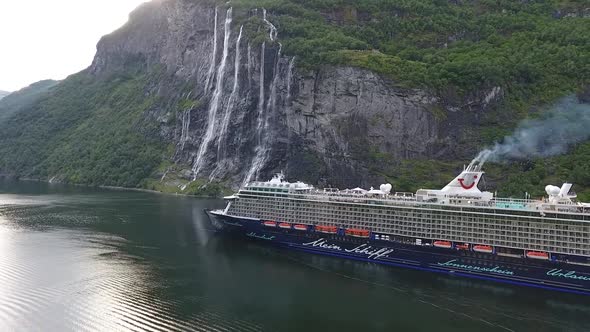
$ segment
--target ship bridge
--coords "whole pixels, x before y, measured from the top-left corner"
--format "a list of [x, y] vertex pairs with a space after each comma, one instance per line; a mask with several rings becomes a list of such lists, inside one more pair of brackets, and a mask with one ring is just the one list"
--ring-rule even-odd
[[284, 180], [284, 175], [282, 172], [275, 175], [271, 180], [263, 182], [261, 181], [257, 181], [248, 183], [241, 191], [273, 192], [276, 193], [301, 193], [308, 192], [314, 189], [313, 185], [309, 185], [300, 181], [295, 182], [291, 183]]

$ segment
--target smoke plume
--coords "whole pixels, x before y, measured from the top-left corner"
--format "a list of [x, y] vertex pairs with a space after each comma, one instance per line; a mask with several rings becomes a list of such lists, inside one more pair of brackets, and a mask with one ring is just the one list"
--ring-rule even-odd
[[581, 104], [575, 97], [571, 96], [561, 100], [542, 114], [540, 118], [523, 120], [511, 136], [507, 136], [500, 142], [480, 152], [473, 162], [482, 165], [487, 161], [499, 162], [509, 160], [518, 160], [553, 156], [565, 153], [571, 145], [588, 140], [590, 136], [590, 104]]

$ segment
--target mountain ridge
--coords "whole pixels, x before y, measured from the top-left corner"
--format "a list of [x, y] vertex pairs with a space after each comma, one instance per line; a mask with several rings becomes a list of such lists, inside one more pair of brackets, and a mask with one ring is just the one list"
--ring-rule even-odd
[[0, 90], [0, 100], [10, 94], [11, 92]]
[[12, 93], [6, 96], [0, 102], [0, 123], [17, 113], [21, 110], [34, 103], [53, 87], [59, 83], [59, 81], [51, 80], [42, 80]]
[[[560, 96], [584, 90], [588, 81], [588, 66], [581, 59], [590, 52], [585, 42], [590, 34], [582, 29], [577, 39], [564, 44], [552, 32], [562, 26], [574, 26], [585, 17], [556, 18], [550, 2], [534, 5], [503, 3], [476, 8], [471, 4], [438, 4], [424, 0], [411, 1], [404, 5], [381, 0], [372, 7], [365, 1], [334, 5], [337, 1], [322, 2], [264, 1], [265, 15], [260, 2], [242, 0], [234, 2], [233, 12], [224, 4], [207, 1], [169, 0], [146, 3], [135, 10], [125, 26], [100, 40], [92, 66], [51, 88], [49, 93], [0, 123], [0, 173], [74, 183], [139, 187], [174, 192], [219, 195], [224, 188], [239, 186], [247, 177], [262, 179], [284, 169], [290, 178], [328, 186], [368, 186], [390, 181], [400, 190], [414, 190], [421, 186], [440, 186], [484, 146], [500, 138], [530, 112]], [[503, 165], [489, 165], [495, 174], [515, 174], [505, 179], [491, 175], [491, 185], [509, 184], [509, 195], [525, 189], [533, 193], [543, 190], [541, 181], [555, 181], [571, 174], [584, 174], [583, 166], [588, 157], [586, 144], [572, 150], [570, 172], [560, 158]], [[517, 34], [532, 35], [543, 29], [549, 31], [539, 49], [554, 48], [550, 62], [564, 62], [544, 74], [537, 68], [543, 61], [522, 68], [504, 60], [478, 70], [487, 52], [525, 43]], [[466, 15], [465, 26], [486, 18], [493, 33], [495, 24], [523, 20], [529, 24], [505, 36], [482, 32], [479, 40], [449, 33], [441, 26], [431, 38], [421, 26], [411, 30], [408, 22], [445, 22], [438, 12], [450, 17]], [[397, 15], [393, 26], [412, 33], [407, 36], [389, 35], [378, 12], [386, 6]], [[579, 48], [570, 62], [558, 61], [567, 47]], [[590, 180], [581, 175], [576, 180], [586, 193]], [[470, 14], [475, 8], [488, 14], [476, 17]], [[474, 54], [478, 54], [478, 61], [460, 63]], [[371, 28], [378, 33], [371, 42]], [[428, 10], [418, 13], [419, 4]], [[455, 23], [461, 30], [464, 23]]]

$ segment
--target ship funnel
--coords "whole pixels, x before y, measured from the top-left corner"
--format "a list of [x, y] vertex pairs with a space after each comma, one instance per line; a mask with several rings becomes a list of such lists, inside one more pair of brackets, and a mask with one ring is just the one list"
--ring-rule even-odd
[[440, 191], [451, 193], [455, 193], [458, 194], [467, 192], [472, 193], [481, 193], [477, 186], [481, 179], [484, 173], [481, 170], [481, 164], [472, 162], [465, 170], [446, 186]]
[[570, 183], [564, 183], [561, 188], [559, 194], [559, 195], [563, 197], [567, 196], [572, 186], [572, 184]]
[[485, 162], [476, 158], [466, 167], [468, 168], [464, 168], [464, 171], [479, 172], [481, 172], [482, 168]]

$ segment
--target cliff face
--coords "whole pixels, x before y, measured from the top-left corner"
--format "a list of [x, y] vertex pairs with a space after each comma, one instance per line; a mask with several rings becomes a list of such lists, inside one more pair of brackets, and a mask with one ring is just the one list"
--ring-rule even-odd
[[[350, 186], [354, 183], [366, 185], [374, 184], [381, 180], [368, 170], [376, 166], [371, 157], [376, 154], [386, 154], [397, 160], [412, 158], [429, 158], [438, 156], [442, 152], [439, 148], [446, 146], [447, 139], [441, 131], [441, 122], [436, 119], [432, 110], [437, 104], [437, 100], [422, 90], [406, 90], [395, 88], [371, 72], [348, 67], [326, 68], [314, 73], [298, 76], [297, 91], [292, 103], [285, 110], [285, 134], [278, 140], [289, 142], [287, 146], [287, 165], [290, 172], [302, 177], [309, 171], [330, 184]], [[280, 148], [277, 148], [274, 160], [281, 160]], [[315, 162], [310, 164], [310, 154]]]
[[[282, 169], [290, 177], [318, 183], [346, 186], [375, 184], [384, 179], [370, 170], [375, 168], [373, 154], [389, 155], [393, 160], [450, 157], [457, 156], [456, 144], [463, 126], [475, 119], [474, 115], [450, 108], [452, 116], [447, 116], [442, 102], [425, 91], [400, 88], [368, 71], [350, 67], [324, 67], [316, 71], [301, 71], [297, 69], [297, 59], [282, 54], [280, 38], [271, 22], [273, 18], [261, 9], [239, 14], [226, 7], [215, 7], [187, 1], [169, 0], [149, 2], [136, 10], [124, 27], [100, 41], [95, 59], [88, 72], [96, 76], [107, 75], [126, 66], [141, 64], [139, 70], [160, 70], [164, 72], [150, 87], [149, 94], [158, 95], [163, 102], [145, 113], [147, 118], [158, 123], [161, 138], [174, 145], [173, 167], [168, 169], [186, 180], [203, 179], [228, 182], [235, 186], [252, 179], [265, 179]], [[265, 42], [251, 42], [252, 33], [239, 23], [256, 17], [260, 23], [255, 32], [267, 34]], [[480, 102], [487, 105], [498, 95], [482, 96]]]
[[[579, 100], [588, 102], [587, 26], [586, 18], [553, 16], [553, 2], [540, 7], [526, 3], [511, 4], [507, 12], [504, 5], [421, 1], [408, 5], [386, 1], [348, 3], [280, 0], [267, 2], [272, 11], [252, 7], [253, 2], [238, 0], [226, 3], [210, 0], [152, 0], [131, 13], [128, 24], [100, 40], [92, 66], [59, 82], [46, 82], [14, 93], [0, 101], [0, 174], [82, 184], [139, 187], [174, 192], [220, 195], [224, 187], [237, 187], [251, 179], [267, 180], [275, 172], [284, 171], [289, 180], [301, 180], [321, 186], [368, 187], [389, 181], [400, 191], [442, 186], [483, 147], [503, 138], [523, 117], [560, 97], [577, 91]], [[576, 190], [590, 198], [590, 180], [587, 176], [589, 142], [575, 146], [566, 156], [500, 165], [487, 164], [491, 176], [486, 189], [507, 188], [502, 195], [519, 195], [524, 191], [542, 194], [542, 183], [571, 180], [577, 184]], [[575, 31], [564, 45], [562, 31]], [[488, 28], [470, 32], [470, 28], [484, 24]], [[453, 20], [468, 12], [464, 20]]]

